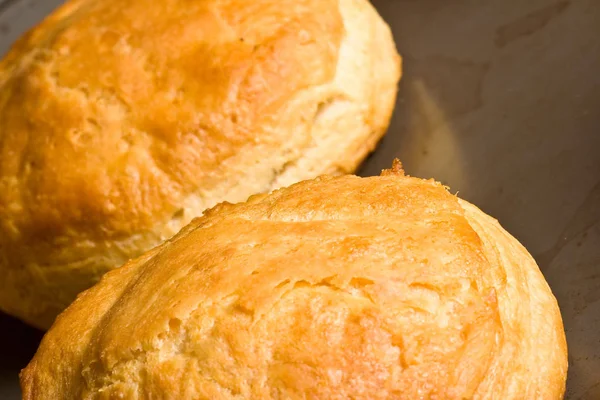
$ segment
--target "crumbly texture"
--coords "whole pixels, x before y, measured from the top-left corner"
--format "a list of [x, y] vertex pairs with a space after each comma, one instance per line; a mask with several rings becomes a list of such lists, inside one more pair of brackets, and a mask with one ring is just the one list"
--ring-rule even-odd
[[0, 285], [0, 309], [38, 327], [46, 329], [79, 292], [95, 283], [104, 273], [162, 242], [206, 209], [222, 201], [245, 201], [248, 196], [323, 174], [347, 173], [354, 170], [383, 134], [389, 123], [400, 75], [400, 61], [389, 29], [367, 0], [166, 0], [70, 0], [15, 44], [0, 64]]
[[560, 399], [564, 393], [567, 364], [566, 344], [561, 318], [555, 299], [530, 254], [492, 218], [451, 194], [438, 183], [403, 176], [399, 167], [376, 178], [347, 177], [312, 179], [236, 205], [221, 204], [194, 221], [172, 239], [121, 268], [108, 273], [99, 284], [82, 294], [59, 318], [43, 340], [37, 354], [20, 376], [25, 399], [370, 399]]

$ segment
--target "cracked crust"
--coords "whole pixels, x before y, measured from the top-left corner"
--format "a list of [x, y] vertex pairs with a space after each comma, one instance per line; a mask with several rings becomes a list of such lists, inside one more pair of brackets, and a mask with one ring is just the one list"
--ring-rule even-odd
[[175, 237], [136, 260], [107, 274], [98, 285], [83, 293], [59, 318], [44, 338], [35, 357], [21, 375], [24, 399], [95, 398], [294, 399], [416, 399], [559, 399], [564, 391], [567, 363], [565, 339], [557, 303], [529, 253], [494, 220], [475, 207], [449, 194], [439, 183], [404, 176], [398, 163], [379, 178], [323, 177], [249, 199], [246, 203], [218, 205], [187, 226]]
[[400, 62], [389, 29], [366, 0], [198, 0], [185, 3], [174, 0], [95, 1], [70, 0], [14, 45], [0, 66], [0, 309], [44, 329], [77, 293], [95, 283], [102, 274], [168, 238], [205, 209], [223, 201], [243, 201], [249, 196], [321, 174], [351, 172], [372, 149], [389, 124], [400, 73]]

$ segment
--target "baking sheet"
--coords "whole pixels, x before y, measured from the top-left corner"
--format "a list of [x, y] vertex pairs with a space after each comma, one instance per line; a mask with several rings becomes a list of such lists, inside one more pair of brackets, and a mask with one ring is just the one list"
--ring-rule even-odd
[[[529, 249], [538, 262], [560, 303], [569, 345], [568, 399], [600, 399], [600, 1], [594, 0], [373, 0], [374, 4], [392, 27], [399, 50], [404, 57], [404, 75], [394, 118], [388, 134], [374, 155], [367, 160], [360, 171], [360, 175], [372, 175], [389, 166], [394, 157], [400, 157], [408, 174], [425, 178], [435, 177], [495, 217]], [[33, 355], [42, 333], [0, 314], [0, 399], [19, 399], [18, 372]], [[59, 4], [59, 0], [0, 0], [0, 54], [4, 53], [18, 36]]]

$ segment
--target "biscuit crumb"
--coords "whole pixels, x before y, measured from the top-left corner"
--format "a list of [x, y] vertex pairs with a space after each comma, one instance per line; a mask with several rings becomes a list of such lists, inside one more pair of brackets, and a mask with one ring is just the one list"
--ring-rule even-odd
[[401, 161], [397, 158], [396, 157], [393, 161], [392, 166], [390, 169], [386, 169], [382, 170], [381, 175], [382, 176], [391, 176], [389, 175], [405, 176], [405, 172], [402, 165]]

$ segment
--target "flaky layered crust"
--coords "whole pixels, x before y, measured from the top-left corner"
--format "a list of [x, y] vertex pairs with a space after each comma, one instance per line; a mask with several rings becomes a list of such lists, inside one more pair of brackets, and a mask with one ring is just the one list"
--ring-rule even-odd
[[221, 204], [193, 222], [171, 240], [105, 276], [99, 284], [82, 294], [60, 317], [44, 339], [34, 359], [21, 374], [24, 399], [84, 398], [169, 399], [390, 399], [559, 399], [564, 391], [567, 362], [565, 338], [557, 303], [533, 259], [497, 222], [472, 205], [453, 196], [436, 182], [405, 177], [398, 168], [375, 178], [339, 177], [308, 181], [235, 205]]
[[400, 75], [400, 62], [389, 29], [366, 0], [164, 0], [70, 0], [19, 41], [0, 63], [0, 288], [0, 309], [45, 329], [60, 311], [104, 273], [168, 238], [201, 212], [221, 201], [243, 201], [250, 195], [325, 173], [350, 172], [370, 152], [388, 125]]

